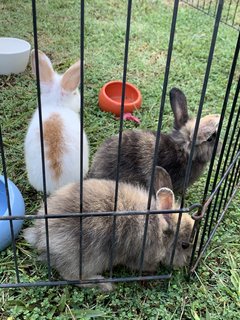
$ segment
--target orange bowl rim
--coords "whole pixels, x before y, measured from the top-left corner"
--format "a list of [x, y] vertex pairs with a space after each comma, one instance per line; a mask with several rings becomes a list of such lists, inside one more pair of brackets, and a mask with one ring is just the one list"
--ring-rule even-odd
[[[137, 92], [137, 99], [132, 102], [126, 102], [124, 103], [125, 107], [131, 107], [134, 109], [132, 110], [140, 108], [142, 98], [141, 93], [137, 87], [132, 84], [128, 82], [126, 82], [126, 86], [128, 86], [136, 92]], [[116, 107], [121, 107], [121, 102], [117, 102], [109, 97], [106, 92], [106, 89], [109, 85], [114, 84], [122, 84], [123, 82], [119, 80], [115, 80], [108, 82], [104, 85], [100, 91], [108, 101], [109, 102]]]

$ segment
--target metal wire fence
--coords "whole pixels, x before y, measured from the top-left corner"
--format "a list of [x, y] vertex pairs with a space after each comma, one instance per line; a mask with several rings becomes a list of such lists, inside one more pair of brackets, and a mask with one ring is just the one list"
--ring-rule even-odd
[[[37, 94], [38, 98], [43, 180], [43, 191], [44, 215], [12, 216], [9, 196], [8, 177], [2, 132], [0, 122], [0, 142], [2, 166], [6, 189], [7, 204], [10, 216], [0, 216], [0, 220], [9, 220], [12, 237], [12, 247], [16, 279], [15, 283], [0, 282], [0, 288], [12, 287], [75, 284], [89, 284], [94, 283], [145, 280], [168, 279], [172, 276], [173, 264], [181, 221], [184, 214], [190, 213], [195, 221], [189, 242], [193, 245], [191, 259], [189, 263], [189, 274], [194, 273], [229, 205], [238, 189], [240, 181], [240, 156], [239, 97], [240, 77], [236, 75], [236, 68], [238, 60], [240, 41], [240, 35], [237, 41], [225, 95], [215, 144], [201, 201], [193, 204], [189, 207], [185, 208], [185, 194], [190, 175], [197, 135], [204, 103], [215, 48], [220, 20], [238, 29], [238, 2], [230, 1], [227, 5], [223, 0], [215, 1], [183, 1], [213, 16], [215, 20], [212, 32], [208, 58], [199, 103], [191, 149], [186, 170], [183, 192], [181, 198], [181, 205], [179, 210], [161, 211], [151, 211], [151, 204], [154, 185], [154, 178], [160, 141], [163, 116], [173, 49], [175, 31], [178, 14], [179, 0], [174, 1], [173, 11], [162, 92], [159, 109], [159, 115], [149, 194], [147, 207], [145, 211], [139, 212], [117, 212], [123, 124], [125, 89], [127, 76], [128, 54], [132, 7], [132, 0], [127, 1], [125, 45], [122, 77], [123, 85], [121, 103], [121, 111], [119, 129], [117, 168], [117, 175], [115, 188], [114, 207], [113, 212], [102, 212], [84, 213], [82, 208], [84, 190], [83, 175], [83, 158], [81, 158], [80, 204], [79, 213], [53, 214], [48, 214], [48, 202], [46, 188], [42, 111], [39, 72], [38, 39], [36, 1], [32, 0], [32, 7], [35, 55], [36, 63]], [[45, 224], [48, 274], [48, 280], [44, 281], [40, 278], [38, 282], [24, 282], [21, 278], [19, 272], [17, 251], [13, 233], [13, 221], [21, 219], [28, 220], [45, 219]], [[49, 241], [49, 219], [55, 219], [59, 218], [72, 219], [73, 215], [79, 222], [79, 251], [79, 278], [72, 280], [57, 280], [52, 276], [51, 261], [51, 255]], [[112, 217], [111, 249], [109, 259], [109, 274], [103, 279], [96, 278], [87, 280], [82, 278], [83, 260], [83, 233], [84, 217], [95, 219], [100, 216]], [[162, 270], [157, 274], [144, 275], [143, 268], [146, 242], [150, 215], [172, 213], [179, 212], [174, 242], [172, 249], [169, 268]], [[134, 274], [127, 276], [118, 276], [114, 271], [114, 261], [116, 253], [115, 243], [116, 229], [119, 216], [128, 216], [141, 215], [145, 217], [139, 268]], [[84, 106], [84, 19], [85, 15], [84, 8], [84, 0], [81, 0], [81, 30], [80, 34], [81, 82], [80, 88], [81, 98], [81, 110], [80, 114], [81, 124], [81, 148], [83, 146]], [[217, 163], [215, 161], [220, 135], [224, 135], [220, 156]], [[230, 93], [235, 86], [237, 76], [237, 84], [232, 105], [230, 99]], [[230, 111], [229, 115], [226, 114], [227, 106]], [[228, 124], [223, 130], [223, 122]], [[81, 156], [83, 157], [83, 150], [81, 149]]]
[[[239, 0], [229, 0], [224, 2], [224, 6], [222, 12], [221, 22], [234, 28], [238, 30], [239, 30], [240, 26], [240, 15], [239, 4]], [[183, 2], [193, 7], [210, 16], [215, 17], [217, 11], [218, 1], [216, 0], [180, 0]]]

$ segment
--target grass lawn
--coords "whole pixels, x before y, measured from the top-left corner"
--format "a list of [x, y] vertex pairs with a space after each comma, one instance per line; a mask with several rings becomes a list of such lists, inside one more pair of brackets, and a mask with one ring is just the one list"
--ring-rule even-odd
[[[184, 270], [175, 272], [169, 283], [149, 282], [144, 286], [138, 283], [120, 283], [112, 293], [103, 293], [95, 289], [81, 289], [73, 287], [48, 287], [9, 289], [0, 289], [0, 319], [106, 319], [220, 319], [239, 319], [240, 307], [240, 275], [239, 271], [240, 259], [239, 241], [240, 197], [238, 193], [201, 263], [194, 279], [186, 281]], [[89, 139], [92, 156], [102, 141], [118, 131], [119, 122], [115, 121], [112, 115], [100, 112], [97, 102], [98, 92], [104, 83], [110, 80], [122, 78], [124, 43], [127, 1], [107, 0], [86, 1], [85, 58], [85, 130]], [[156, 129], [167, 53], [173, 2], [165, 0], [161, 1], [147, 0], [149, 1], [133, 1], [133, 6], [127, 79], [138, 86], [143, 96], [143, 106], [136, 114], [141, 120], [140, 128]], [[27, 213], [35, 213], [40, 204], [41, 194], [36, 193], [28, 183], [24, 164], [23, 143], [29, 121], [36, 106], [36, 86], [29, 67], [22, 75], [0, 77], [0, 118], [3, 134], [9, 177], [20, 188], [26, 202]], [[188, 99], [190, 114], [196, 115], [205, 71], [214, 19], [180, 3], [168, 89], [174, 86], [179, 87], [184, 91]], [[38, 18], [39, 48], [50, 56], [56, 69], [62, 71], [79, 58], [79, 1], [46, 0], [38, 2]], [[238, 34], [236, 30], [221, 24], [219, 30], [215, 53], [204, 106], [203, 114], [220, 113], [225, 92], [232, 59]], [[33, 46], [31, 0], [2, 0], [0, 4], [1, 19], [0, 28], [0, 36], [13, 36], [27, 39]], [[20, 236], [17, 242], [18, 261], [21, 281], [37, 281], [46, 279], [46, 267], [36, 261], [36, 255]], [[15, 281], [12, 249], [8, 249], [0, 253], [0, 282], [6, 283]], [[187, 193], [187, 205], [200, 201], [204, 187], [206, 173]], [[171, 130], [173, 119], [168, 99], [167, 97], [163, 125], [163, 131]], [[236, 86], [237, 75], [229, 97], [231, 103]], [[124, 128], [135, 128], [135, 124], [131, 122], [124, 122]], [[230, 103], [225, 116], [229, 117]]]

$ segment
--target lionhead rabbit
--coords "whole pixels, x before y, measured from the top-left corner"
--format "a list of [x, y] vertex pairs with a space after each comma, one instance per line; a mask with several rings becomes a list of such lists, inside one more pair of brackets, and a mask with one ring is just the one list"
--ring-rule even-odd
[[[63, 278], [67, 280], [79, 280], [80, 218], [69, 218], [48, 219], [50, 256], [51, 265], [56, 268]], [[103, 279], [101, 273], [109, 268], [109, 261], [112, 243], [113, 219], [109, 216], [83, 217], [82, 231], [83, 248], [83, 264], [82, 275], [83, 279]], [[169, 265], [172, 252], [178, 217], [178, 213], [170, 214], [150, 214], [143, 265], [143, 270], [153, 272], [160, 264]], [[116, 217], [116, 226], [114, 256], [113, 265], [124, 265], [132, 269], [139, 269], [143, 239], [145, 215], [125, 215]], [[114, 205], [115, 181], [90, 179], [83, 182], [83, 212], [90, 212], [113, 211]], [[48, 214], [59, 214], [79, 212], [80, 198], [79, 184], [69, 184], [56, 192], [48, 199]], [[143, 188], [119, 182], [118, 211], [136, 211], [147, 210], [148, 192]], [[152, 198], [152, 210], [159, 210], [176, 209], [174, 194], [168, 187], [172, 187], [170, 177], [164, 169], [156, 167], [155, 187], [157, 191], [156, 198]], [[188, 262], [191, 252], [191, 247], [186, 245], [189, 239], [193, 225], [193, 220], [187, 213], [182, 216], [173, 265], [178, 267], [184, 265]], [[33, 227], [28, 228], [24, 232], [25, 239], [39, 251], [41, 260], [47, 261], [46, 248], [45, 220], [36, 220]], [[112, 290], [112, 285], [103, 283], [98, 285], [104, 290]], [[39, 214], [43, 214], [45, 210], [41, 209]]]
[[[171, 134], [165, 134], [161, 133], [159, 148], [157, 159], [157, 165], [165, 168], [170, 175], [172, 180], [174, 192], [180, 192], [183, 190], [185, 174], [190, 152], [195, 124], [195, 119], [190, 119], [188, 115], [186, 96], [178, 88], [173, 88], [170, 92], [170, 100], [172, 109], [174, 116], [174, 128]], [[120, 180], [134, 184], [139, 184], [149, 188], [153, 157], [155, 148], [156, 132], [139, 130], [123, 131], [120, 166]], [[198, 179], [208, 161], [210, 161], [215, 141], [218, 124], [220, 119], [220, 115], [208, 115], [201, 119], [196, 142], [189, 182], [188, 186]], [[107, 179], [116, 180], [118, 144], [118, 136], [113, 136], [105, 141], [95, 154], [88, 176], [90, 178]]]
[[[78, 88], [80, 81], [80, 61], [76, 62], [62, 75], [57, 74], [53, 69], [51, 62], [47, 56], [42, 52], [38, 50], [41, 93], [42, 116], [46, 181], [46, 185], [47, 193], [50, 193], [62, 186], [72, 182], [76, 182], [80, 180], [80, 119], [79, 115], [80, 107], [80, 96]], [[43, 191], [40, 133], [39, 122], [39, 115], [38, 110], [36, 110], [29, 125], [25, 140], [25, 159], [29, 182], [37, 191]], [[83, 176], [88, 172], [88, 141], [84, 132], [83, 139]], [[35, 60], [35, 51], [33, 50], [31, 54], [31, 59], [32, 69], [35, 74], [36, 71]]]

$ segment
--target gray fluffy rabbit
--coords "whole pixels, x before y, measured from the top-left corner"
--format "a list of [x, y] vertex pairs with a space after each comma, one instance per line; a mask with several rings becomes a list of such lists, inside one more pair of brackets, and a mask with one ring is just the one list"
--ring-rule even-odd
[[[80, 218], [57, 218], [48, 220], [49, 228], [50, 259], [52, 267], [56, 268], [62, 277], [67, 280], [79, 280]], [[109, 216], [83, 217], [83, 232], [82, 236], [83, 242], [83, 279], [103, 279], [101, 274], [109, 268], [109, 261], [112, 242], [113, 218]], [[155, 271], [160, 263], [169, 266], [178, 217], [178, 213], [172, 214], [163, 214], [150, 214], [143, 266], [143, 271]], [[135, 270], [139, 269], [143, 238], [145, 215], [124, 215], [116, 218], [116, 226], [114, 260], [113, 265], [123, 265]], [[83, 212], [104, 212], [113, 211], [114, 205], [115, 181], [90, 179], [83, 182]], [[56, 191], [48, 200], [48, 214], [78, 213], [80, 204], [80, 191], [79, 184], [69, 184]], [[118, 211], [142, 211], [147, 209], [148, 195], [147, 191], [143, 188], [125, 183], [119, 183]], [[169, 188], [171, 184], [170, 177], [164, 169], [156, 167], [155, 189], [159, 191], [152, 199], [152, 210], [161, 210], [176, 209], [174, 194]], [[183, 214], [182, 217], [173, 265], [179, 267], [186, 265], [190, 256], [192, 248], [184, 244], [189, 240], [193, 225], [193, 219], [187, 214]], [[45, 220], [35, 220], [33, 227], [27, 228], [24, 232], [25, 239], [40, 253], [40, 259], [47, 261], [46, 247]], [[99, 283], [101, 290], [112, 290], [112, 283]], [[42, 207], [38, 214], [45, 213]]]
[[[193, 135], [195, 124], [195, 119], [190, 119], [188, 115], [187, 104], [186, 98], [183, 92], [177, 88], [173, 88], [170, 92], [170, 100], [172, 109], [174, 116], [174, 128], [171, 134], [167, 134], [161, 133], [159, 148], [156, 165], [160, 166], [166, 169], [172, 180], [174, 192], [181, 193], [183, 189], [185, 174], [191, 148]], [[149, 188], [156, 137], [156, 132], [139, 130], [128, 130], [123, 132], [122, 141], [119, 180], [133, 184], [139, 184], [147, 188]], [[202, 173], [206, 165], [211, 159], [213, 149], [216, 138], [216, 134], [220, 118], [220, 115], [208, 115], [201, 119], [197, 136], [189, 182], [189, 185], [196, 181]], [[118, 145], [118, 135], [106, 140], [99, 148], [94, 157], [93, 162], [87, 178], [107, 179], [116, 180]]]

